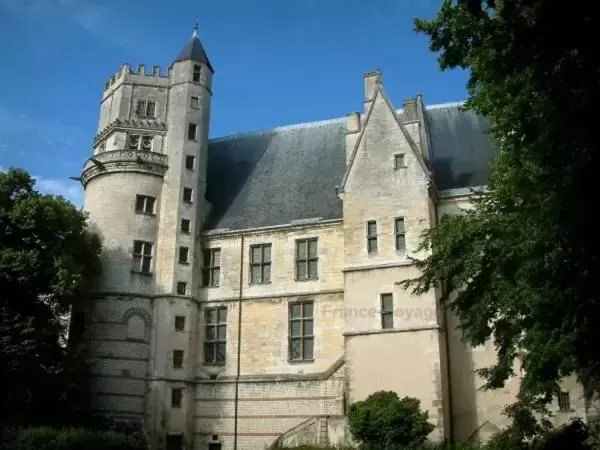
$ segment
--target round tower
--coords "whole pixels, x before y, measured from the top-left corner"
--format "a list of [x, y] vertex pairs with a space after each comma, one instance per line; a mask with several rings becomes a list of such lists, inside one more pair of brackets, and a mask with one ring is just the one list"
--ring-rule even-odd
[[[195, 29], [191, 38], [165, 74], [157, 65], [150, 72], [141, 64], [135, 72], [127, 63], [106, 82], [102, 98], [98, 132], [93, 143], [93, 155], [84, 165], [81, 179], [85, 190], [84, 207], [91, 223], [103, 239], [103, 269], [87, 312], [86, 340], [93, 353], [103, 360], [94, 367], [92, 382], [92, 407], [100, 413], [131, 426], [144, 426], [150, 432], [187, 434], [185, 415], [168, 421], [172, 430], [164, 429], [164, 421], [156, 418], [169, 413], [157, 407], [170, 403], [172, 387], [165, 384], [164, 379], [180, 380], [179, 384], [185, 392], [187, 380], [192, 377], [196, 312], [193, 296], [198, 284], [194, 261], [196, 241], [201, 225], [197, 220], [204, 201], [212, 77], [213, 70]], [[174, 363], [174, 349], [183, 352], [183, 364]], [[183, 395], [183, 410], [193, 396]]]

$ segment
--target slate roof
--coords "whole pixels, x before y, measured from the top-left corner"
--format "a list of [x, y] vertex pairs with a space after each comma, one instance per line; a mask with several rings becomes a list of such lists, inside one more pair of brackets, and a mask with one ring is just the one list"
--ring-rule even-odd
[[[320, 218], [324, 220], [342, 218], [342, 203], [337, 196], [335, 188], [342, 180], [345, 169], [345, 118], [282, 127], [264, 131], [223, 137], [209, 141], [206, 199], [213, 205], [204, 230], [228, 229], [233, 230], [287, 224], [298, 220]], [[490, 162], [496, 153], [489, 139], [487, 121], [470, 112], [461, 110], [459, 104], [428, 106], [426, 114], [429, 128], [431, 151], [431, 163], [438, 190], [486, 185], [490, 172]]]
[[178, 62], [182, 61], [191, 60], [205, 63], [210, 69], [214, 74], [214, 70], [209, 60], [206, 52], [200, 40], [195, 29], [191, 39], [187, 43], [179, 55], [173, 62]]

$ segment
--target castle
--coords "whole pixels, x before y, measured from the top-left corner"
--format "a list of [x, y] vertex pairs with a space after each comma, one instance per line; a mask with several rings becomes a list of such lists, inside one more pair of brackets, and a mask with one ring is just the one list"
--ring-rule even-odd
[[[380, 71], [364, 74], [364, 109], [340, 118], [209, 140], [213, 69], [196, 32], [165, 74], [156, 65], [149, 74], [142, 64], [135, 72], [126, 64], [105, 83], [97, 134], [93, 142], [93, 155], [84, 165], [81, 179], [85, 189], [84, 209], [103, 240], [103, 270], [88, 310], [80, 312], [85, 321], [85, 338], [91, 350], [102, 359], [93, 367], [92, 408], [116, 422], [144, 428], [156, 442], [164, 442], [168, 449], [264, 449], [275, 442], [333, 444], [349, 438], [344, 414], [349, 405], [380, 389], [418, 398], [436, 427], [430, 438], [462, 442], [487, 438], [507, 423], [501, 409], [514, 398], [520, 377], [511, 378], [503, 390], [482, 393], [474, 370], [493, 362], [494, 347], [473, 348], [462, 342], [453, 316], [439, 306], [439, 291], [417, 297], [400, 287], [398, 282], [418, 275], [408, 256], [423, 257], [417, 251], [421, 232], [435, 225], [441, 214], [456, 214], [468, 206], [473, 187], [486, 185], [494, 155], [485, 120], [455, 104], [425, 107], [421, 95], [408, 99], [398, 111], [386, 96]], [[564, 391], [552, 407], [558, 422], [587, 413], [581, 388], [572, 380], [565, 380]]]

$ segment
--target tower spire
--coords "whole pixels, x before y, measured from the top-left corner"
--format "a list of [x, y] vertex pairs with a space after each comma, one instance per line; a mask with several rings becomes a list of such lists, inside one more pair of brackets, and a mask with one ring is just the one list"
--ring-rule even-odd
[[198, 33], [198, 24], [196, 21], [194, 28], [193, 27], [192, 39], [197, 38], [199, 38]]
[[198, 24], [196, 23], [193, 30], [192, 36], [179, 55], [175, 60], [174, 63], [189, 60], [205, 63], [214, 74], [214, 71], [210, 63], [207, 55], [200, 41], [198, 34]]

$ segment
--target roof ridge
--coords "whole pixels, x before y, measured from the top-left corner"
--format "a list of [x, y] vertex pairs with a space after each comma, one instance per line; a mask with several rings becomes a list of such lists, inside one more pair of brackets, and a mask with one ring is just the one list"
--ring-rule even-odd
[[437, 104], [429, 105], [425, 105], [425, 110], [436, 109], [440, 109], [459, 106], [462, 106], [467, 102], [463, 100], [464, 101], [450, 102]]

